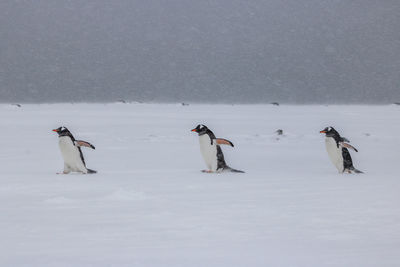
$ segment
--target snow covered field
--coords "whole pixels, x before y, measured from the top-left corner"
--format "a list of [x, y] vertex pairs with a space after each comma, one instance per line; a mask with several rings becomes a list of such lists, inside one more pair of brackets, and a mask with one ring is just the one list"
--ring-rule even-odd
[[[217, 266], [302, 266], [400, 267], [400, 106], [311, 106], [227, 105], [81, 104], [55, 104], [50, 105], [24, 105], [20, 108], [8, 105], [0, 105], [1, 140], [0, 148], [0, 266]], [[199, 123], [204, 123], [218, 136], [231, 140], [236, 147], [223, 146], [227, 164], [234, 168], [245, 170], [245, 174], [206, 174], [199, 171], [206, 168], [200, 154], [197, 134], [189, 131]], [[100, 173], [93, 175], [56, 175], [63, 167], [57, 135], [51, 130], [62, 125], [67, 126], [76, 138], [88, 141], [96, 146], [96, 150], [83, 148], [88, 167]], [[325, 148], [323, 135], [318, 132], [327, 126], [333, 126], [358, 149], [359, 153], [352, 152], [355, 167], [366, 173], [362, 175], [339, 174], [329, 160]], [[279, 137], [273, 132], [282, 128], [285, 136]]]

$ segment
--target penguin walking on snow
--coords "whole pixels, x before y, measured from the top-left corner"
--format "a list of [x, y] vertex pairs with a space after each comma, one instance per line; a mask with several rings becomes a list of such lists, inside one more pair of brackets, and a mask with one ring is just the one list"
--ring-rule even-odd
[[350, 142], [347, 138], [341, 137], [339, 133], [332, 127], [327, 127], [319, 133], [325, 133], [326, 136], [325, 141], [327, 151], [330, 159], [337, 169], [338, 169], [339, 173], [347, 172], [348, 173], [352, 173], [353, 171], [356, 173], [363, 173], [354, 167], [353, 164], [352, 159], [348, 150], [351, 149], [358, 152], [358, 150], [346, 142]]
[[204, 125], [199, 124], [196, 128], [190, 130], [198, 133], [199, 137], [200, 147], [201, 153], [204, 159], [208, 169], [202, 171], [209, 173], [217, 172], [217, 173], [225, 171], [235, 172], [240, 173], [244, 173], [244, 171], [238, 170], [233, 169], [226, 164], [223, 153], [221, 149], [220, 145], [229, 145], [234, 147], [233, 143], [228, 140], [220, 138], [216, 138], [213, 132]]
[[94, 149], [96, 148], [88, 142], [80, 140], [76, 140], [71, 133], [67, 128], [62, 126], [58, 128], [53, 130], [53, 131], [58, 133], [59, 137], [59, 145], [64, 161], [64, 167], [63, 174], [67, 174], [71, 172], [80, 172], [86, 174], [96, 173], [96, 171], [87, 168], [85, 162], [81, 149], [82, 146], [88, 147]]

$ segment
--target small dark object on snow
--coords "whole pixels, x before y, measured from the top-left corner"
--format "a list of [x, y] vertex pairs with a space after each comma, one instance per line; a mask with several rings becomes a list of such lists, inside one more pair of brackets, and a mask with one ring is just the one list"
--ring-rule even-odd
[[182, 102], [181, 105], [184, 106], [189, 106], [189, 104], [187, 103]]
[[117, 100], [118, 103], [122, 103], [126, 104], [128, 102], [124, 101], [126, 100], [121, 99]]
[[275, 132], [279, 135], [283, 135], [283, 130], [281, 129], [279, 129]]
[[277, 102], [271, 102], [270, 104], [277, 106], [281, 105]]
[[370, 136], [372, 134], [368, 133], [365, 133], [365, 136]]
[[20, 108], [21, 106], [22, 108], [21, 104], [11, 104], [18, 107]]

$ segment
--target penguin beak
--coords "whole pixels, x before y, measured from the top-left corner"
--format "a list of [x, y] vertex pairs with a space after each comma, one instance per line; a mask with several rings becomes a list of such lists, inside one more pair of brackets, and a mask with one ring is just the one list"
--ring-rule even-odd
[[197, 132], [197, 130], [195, 129], [190, 130], [193, 132]]
[[51, 131], [58, 132], [58, 129], [54, 129]]
[[327, 132], [323, 130], [321, 131], [319, 132], [321, 133], [325, 133]]

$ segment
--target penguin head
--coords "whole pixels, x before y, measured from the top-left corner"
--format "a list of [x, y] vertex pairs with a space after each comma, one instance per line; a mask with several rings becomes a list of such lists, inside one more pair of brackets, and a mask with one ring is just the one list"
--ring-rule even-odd
[[330, 127], [327, 127], [323, 130], [319, 132], [321, 133], [325, 133], [327, 137], [331, 137], [340, 136], [339, 134], [333, 127], [329, 126]]
[[70, 131], [65, 127], [63, 126], [60, 127], [56, 129], [54, 129], [51, 131], [57, 132], [59, 136], [62, 136], [71, 135]]
[[206, 133], [209, 129], [208, 130], [207, 126], [200, 124], [198, 125], [196, 125], [198, 126], [190, 131], [195, 132], [196, 132], [200, 135], [202, 135]]

